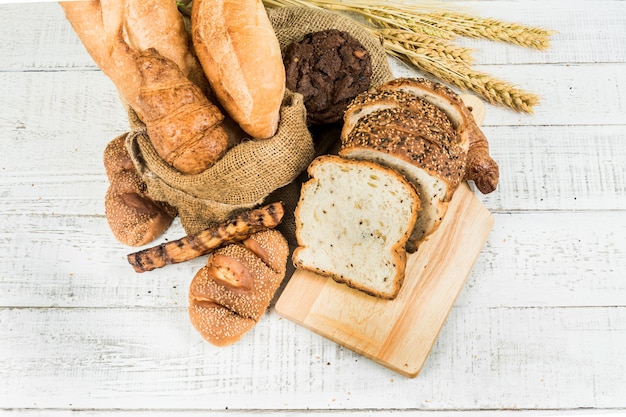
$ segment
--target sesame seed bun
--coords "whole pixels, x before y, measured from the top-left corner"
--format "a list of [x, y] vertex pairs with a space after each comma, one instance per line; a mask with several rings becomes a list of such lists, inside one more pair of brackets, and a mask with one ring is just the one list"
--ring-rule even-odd
[[284, 278], [289, 248], [286, 240], [280, 232], [272, 229], [255, 234], [240, 244], [232, 244], [216, 250], [209, 258], [206, 265], [198, 271], [191, 283], [189, 291], [189, 313], [191, 322], [205, 340], [217, 346], [224, 346], [235, 342], [255, 325], [265, 312]]

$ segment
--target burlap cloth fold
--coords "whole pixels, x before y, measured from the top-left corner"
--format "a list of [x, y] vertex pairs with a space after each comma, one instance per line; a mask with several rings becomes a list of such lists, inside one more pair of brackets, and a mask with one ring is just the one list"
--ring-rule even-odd
[[[300, 184], [306, 175], [305, 170], [315, 156], [328, 150], [334, 140], [338, 139], [338, 129], [334, 127], [327, 132], [315, 130], [322, 139], [315, 141], [306, 123], [306, 111], [301, 94], [286, 91], [281, 110], [279, 127], [275, 136], [265, 140], [246, 140], [232, 148], [215, 164], [203, 172], [195, 175], [183, 175], [164, 162], [157, 154], [146, 133], [145, 127], [130, 108], [129, 119], [132, 129], [127, 138], [127, 147], [139, 174], [146, 184], [148, 194], [155, 200], [164, 201], [177, 208], [181, 223], [187, 234], [196, 233], [215, 223], [224, 221], [236, 212], [273, 201], [282, 201], [285, 207], [285, 215], [279, 228], [291, 244], [295, 244], [295, 225], [294, 212], [299, 196]], [[267, 10], [282, 49], [286, 48], [292, 42], [301, 40], [305, 34], [332, 28], [348, 32], [365, 46], [371, 56], [373, 73], [371, 83], [374, 87], [393, 78], [381, 41], [362, 28], [354, 20], [339, 14], [315, 9], [286, 7]]]

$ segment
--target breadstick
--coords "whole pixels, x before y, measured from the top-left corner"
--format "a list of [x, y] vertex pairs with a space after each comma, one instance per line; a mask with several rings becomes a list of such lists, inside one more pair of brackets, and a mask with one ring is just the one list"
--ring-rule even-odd
[[257, 209], [249, 210], [238, 214], [227, 221], [208, 228], [196, 234], [186, 236], [178, 240], [169, 242], [127, 255], [128, 261], [138, 273], [149, 271], [171, 264], [187, 261], [209, 253], [214, 250], [226, 245], [244, 240], [256, 232], [276, 227], [280, 222], [284, 214], [284, 208], [281, 202], [276, 202]]

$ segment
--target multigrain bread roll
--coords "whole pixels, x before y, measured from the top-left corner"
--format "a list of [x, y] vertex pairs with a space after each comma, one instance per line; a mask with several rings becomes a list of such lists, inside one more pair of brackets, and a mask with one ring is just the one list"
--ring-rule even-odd
[[331, 155], [318, 157], [309, 167], [310, 180], [303, 184], [296, 212], [296, 233], [298, 245], [293, 254], [293, 262], [297, 268], [309, 270], [334, 279], [339, 282], [377, 297], [391, 299], [396, 297], [403, 283], [406, 264], [406, 244], [416, 221], [419, 208], [419, 198], [413, 186], [397, 172], [372, 162], [346, 159]]
[[104, 150], [104, 165], [110, 184], [105, 195], [105, 214], [111, 230], [118, 241], [130, 246], [140, 246], [151, 242], [164, 232], [170, 225], [176, 214], [176, 210], [166, 203], [153, 201], [146, 193], [146, 187], [135, 168], [125, 146], [126, 133], [111, 141]]
[[285, 72], [279, 43], [261, 0], [193, 0], [191, 23], [193, 45], [199, 60], [217, 98], [225, 110], [251, 137], [261, 139], [268, 138], [274, 135], [278, 127], [279, 113], [285, 90]]
[[189, 312], [191, 323], [204, 339], [216, 346], [225, 346], [236, 342], [257, 323], [268, 307], [286, 274], [286, 265], [289, 249], [286, 239], [277, 230], [269, 230], [254, 234], [240, 244], [232, 244], [219, 249], [212, 254], [207, 263], [193, 278], [189, 291]]

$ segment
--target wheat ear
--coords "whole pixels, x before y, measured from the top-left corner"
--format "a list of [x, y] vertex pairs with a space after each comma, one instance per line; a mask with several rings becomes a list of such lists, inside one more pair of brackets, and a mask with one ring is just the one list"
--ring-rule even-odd
[[393, 46], [389, 45], [389, 54], [416, 67], [433, 76], [458, 87], [462, 89], [471, 91], [483, 97], [487, 102], [506, 106], [516, 111], [527, 113], [533, 113], [533, 107], [539, 103], [539, 97], [533, 93], [518, 88], [511, 83], [494, 77], [490, 75], [473, 69], [466, 65], [457, 65], [451, 62], [441, 60], [431, 56], [394, 51]]

